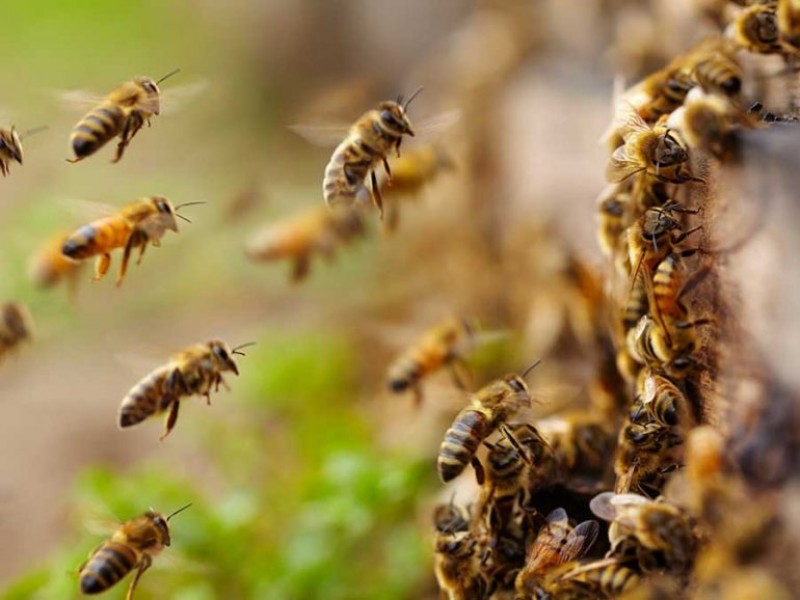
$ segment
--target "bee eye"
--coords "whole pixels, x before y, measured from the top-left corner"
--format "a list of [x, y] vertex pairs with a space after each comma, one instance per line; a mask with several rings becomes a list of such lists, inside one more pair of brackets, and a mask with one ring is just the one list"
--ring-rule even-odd
[[391, 111], [387, 109], [383, 109], [380, 114], [381, 120], [387, 123], [391, 126], [395, 128], [401, 128], [402, 125], [395, 115]]

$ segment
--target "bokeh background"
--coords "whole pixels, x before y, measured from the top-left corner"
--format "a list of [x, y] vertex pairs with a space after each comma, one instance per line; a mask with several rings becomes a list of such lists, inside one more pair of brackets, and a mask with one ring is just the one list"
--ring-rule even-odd
[[[648, 2], [648, 9], [614, 10], [633, 3], [587, 0], [567, 9], [560, 0], [538, 2], [346, 0], [139, 0], [118, 4], [87, 0], [7, 0], [3, 5], [1, 124], [23, 130], [47, 124], [49, 130], [27, 140], [25, 166], [13, 164], [0, 192], [0, 299], [26, 302], [36, 319], [36, 341], [0, 365], [0, 598], [78, 598], [76, 569], [107, 534], [101, 523], [125, 520], [151, 506], [166, 513], [190, 501], [194, 506], [173, 521], [173, 544], [141, 581], [136, 597], [182, 600], [298, 598], [436, 598], [429, 530], [430, 508], [443, 495], [432, 465], [441, 435], [460, 404], [446, 376], [434, 378], [422, 409], [385, 391], [384, 367], [403, 346], [440, 317], [455, 313], [475, 315], [489, 329], [511, 332], [482, 347], [471, 362], [479, 381], [520, 367], [563, 343], [575, 345], [560, 293], [566, 255], [576, 254], [603, 270], [594, 239], [594, 199], [603, 187], [605, 151], [598, 141], [608, 122], [615, 74], [631, 80], [667, 59], [702, 33], [702, 25], [683, 26], [692, 18], [686, 2]], [[410, 108], [412, 121], [457, 108], [462, 120], [435, 140], [451, 152], [456, 166], [403, 206], [400, 230], [389, 237], [373, 222], [366, 238], [341, 251], [334, 264], [315, 263], [307, 283], [290, 285], [287, 264], [250, 264], [243, 254], [244, 241], [258, 226], [321, 203], [321, 178], [330, 150], [314, 147], [287, 129], [294, 122], [350, 122], [377, 102], [421, 86], [426, 88]], [[176, 202], [206, 201], [183, 212], [193, 220], [149, 253], [118, 290], [111, 278], [91, 285], [85, 270], [74, 302], [64, 288], [39, 291], [28, 281], [28, 259], [48, 237], [91, 219], [95, 202], [115, 206], [157, 192]], [[207, 407], [201, 398], [186, 402], [173, 435], [159, 443], [160, 419], [120, 432], [114, 416], [127, 389], [176, 350], [211, 337], [255, 344], [239, 362], [241, 375]], [[100, 96], [134, 74], [158, 77], [179, 66], [181, 73], [164, 83], [164, 111], [134, 139], [120, 164], [110, 164], [110, 147], [76, 165], [67, 164], [69, 131], [85, 110], [63, 102], [64, 91], [84, 88]], [[589, 373], [579, 351], [545, 363], [536, 380], [582, 386]], [[241, 217], [231, 203], [244, 193], [258, 201]], [[792, 254], [792, 246], [773, 246], [770, 264]], [[788, 311], [779, 290], [759, 291]], [[124, 598], [126, 581], [104, 597]], [[775, 356], [796, 356], [789, 340]]]

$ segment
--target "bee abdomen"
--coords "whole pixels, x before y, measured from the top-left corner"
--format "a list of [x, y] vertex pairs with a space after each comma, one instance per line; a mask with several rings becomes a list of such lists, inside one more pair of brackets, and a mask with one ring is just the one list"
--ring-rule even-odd
[[78, 158], [82, 158], [92, 154], [120, 132], [125, 116], [122, 108], [112, 104], [99, 106], [86, 115], [75, 127], [71, 135], [71, 140], [73, 151]]
[[123, 428], [134, 425], [157, 413], [166, 409], [175, 399], [166, 389], [166, 381], [169, 371], [165, 368], [155, 370], [132, 388], [124, 399], [119, 410], [119, 426]]
[[484, 414], [473, 409], [466, 409], [457, 416], [453, 424], [448, 430], [442, 443], [437, 460], [437, 468], [439, 475], [443, 482], [448, 482], [460, 474], [473, 457], [479, 445], [491, 432], [491, 424]]
[[423, 369], [421, 364], [415, 356], [403, 356], [390, 367], [388, 377], [390, 389], [394, 392], [400, 392], [404, 391], [419, 381], [423, 374]]
[[82, 227], [65, 241], [62, 247], [62, 253], [69, 258], [78, 259], [88, 258], [94, 254], [94, 245], [98, 232], [97, 228], [94, 225], [90, 224]]
[[128, 546], [115, 542], [108, 542], [96, 551], [80, 572], [80, 583], [82, 594], [94, 594], [102, 592], [108, 589], [127, 575], [134, 567], [136, 563], [136, 554]]

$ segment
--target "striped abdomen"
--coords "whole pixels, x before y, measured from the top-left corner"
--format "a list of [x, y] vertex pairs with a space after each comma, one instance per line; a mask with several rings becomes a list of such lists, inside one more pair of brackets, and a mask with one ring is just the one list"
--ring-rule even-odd
[[441, 351], [444, 347], [440, 346], [434, 349], [428, 346], [419, 346], [408, 351], [398, 358], [389, 368], [388, 378], [391, 389], [396, 392], [403, 391], [443, 365], [447, 356]]
[[83, 158], [92, 154], [98, 150], [111, 139], [116, 136], [122, 131], [126, 116], [125, 112], [119, 105], [105, 103], [98, 106], [81, 119], [73, 130], [70, 139], [73, 151], [78, 159]]
[[574, 581], [589, 585], [595, 593], [602, 594], [602, 597], [615, 597], [621, 593], [629, 591], [639, 584], [640, 578], [636, 572], [626, 567], [617, 565], [608, 565], [606, 567], [584, 571], [569, 579]]
[[674, 314], [678, 299], [680, 283], [678, 275], [678, 259], [675, 254], [671, 254], [660, 262], [653, 276], [653, 291], [657, 307], [660, 314], [665, 315]]
[[636, 280], [630, 292], [623, 311], [623, 323], [626, 331], [631, 330], [648, 311], [648, 301], [644, 273], [640, 273], [636, 276]]
[[95, 594], [105, 591], [122, 579], [137, 565], [137, 554], [129, 547], [120, 543], [111, 541], [102, 545], [82, 568], [79, 575], [81, 591], [85, 594]]
[[124, 218], [118, 215], [104, 218], [93, 222], [82, 227], [69, 236], [65, 241], [62, 247], [62, 253], [69, 258], [82, 259], [109, 252], [114, 249], [125, 246], [131, 234], [132, 229], [130, 223]]
[[439, 475], [443, 482], [447, 482], [459, 475], [470, 462], [480, 444], [493, 430], [494, 426], [486, 414], [472, 407], [464, 408], [458, 415], [446, 433], [437, 458], [437, 468]]
[[132, 388], [123, 400], [119, 410], [119, 426], [123, 428], [136, 424], [151, 416], [166, 410], [172, 402], [177, 400], [177, 395], [169, 393], [167, 387], [169, 375], [175, 367], [171, 365], [166, 365], [153, 371]]

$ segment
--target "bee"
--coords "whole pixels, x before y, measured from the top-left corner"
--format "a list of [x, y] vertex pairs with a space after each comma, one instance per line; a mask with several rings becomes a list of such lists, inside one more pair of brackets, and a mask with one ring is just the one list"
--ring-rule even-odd
[[703, 90], [709, 94], [718, 94], [732, 99], [737, 97], [741, 93], [743, 73], [742, 68], [732, 51], [721, 44], [718, 38], [713, 38], [697, 46], [691, 53], [691, 76]]
[[735, 130], [741, 126], [748, 126], [748, 121], [744, 113], [726, 98], [715, 94], [690, 93], [684, 105], [671, 114], [667, 120], [667, 126], [680, 132], [690, 148], [702, 150], [718, 158], [723, 158], [726, 152], [731, 146]]
[[614, 467], [617, 479], [615, 489], [616, 493], [626, 493], [633, 489], [641, 491], [652, 491], [657, 494], [663, 486], [666, 476], [680, 466], [681, 461], [677, 448], [683, 444], [682, 438], [663, 425], [653, 422], [645, 424], [634, 423], [627, 420], [620, 431]]
[[471, 461], [480, 444], [500, 425], [516, 414], [520, 409], [531, 405], [531, 398], [524, 377], [539, 364], [538, 360], [521, 375], [511, 374], [493, 381], [472, 395], [469, 404], [458, 413], [446, 434], [440, 448], [437, 460], [437, 470], [442, 481], [446, 483], [460, 474]]
[[388, 370], [388, 384], [391, 391], [399, 394], [410, 389], [418, 406], [422, 400], [421, 381], [426, 377], [444, 367], [448, 368], [457, 386], [465, 390], [467, 386], [461, 372], [468, 371], [463, 355], [474, 346], [476, 331], [476, 323], [469, 319], [451, 317], [439, 322], [430, 329], [418, 340], [393, 361]]
[[77, 285], [78, 275], [83, 265], [82, 262], [65, 256], [62, 251], [63, 244], [70, 234], [61, 234], [49, 240], [32, 258], [29, 264], [29, 277], [36, 286], [47, 289], [56, 285], [64, 279], [69, 287], [70, 296], [74, 297]]
[[122, 207], [116, 213], [89, 223], [70, 234], [63, 243], [62, 252], [66, 257], [77, 260], [98, 256], [95, 266], [95, 281], [101, 280], [108, 271], [111, 261], [111, 251], [118, 248], [125, 248], [116, 285], [120, 285], [124, 279], [131, 253], [134, 248], [140, 248], [137, 264], [141, 262], [148, 243], [156, 247], [160, 246], [160, 240], [168, 230], [178, 232], [176, 217], [189, 221], [177, 212], [180, 208], [198, 203], [185, 203], [174, 207], [170, 201], [161, 196], [153, 196], [139, 199]]
[[645, 369], [640, 373], [636, 398], [631, 408], [630, 420], [634, 423], [644, 424], [654, 422], [666, 427], [671, 427], [682, 425], [685, 430], [691, 428], [694, 424], [689, 411], [688, 400], [680, 389], [669, 379], [649, 369]]
[[364, 224], [361, 216], [357, 210], [339, 206], [334, 209], [316, 208], [308, 210], [268, 226], [255, 234], [246, 244], [246, 254], [251, 260], [264, 261], [287, 259], [293, 261], [291, 276], [292, 282], [299, 282], [306, 278], [309, 272], [313, 254], [319, 254], [331, 261], [338, 247], [346, 245], [364, 233]]
[[386, 232], [391, 233], [395, 231], [399, 224], [399, 197], [417, 195], [422, 188], [434, 180], [443, 172], [453, 170], [455, 166], [450, 156], [439, 146], [432, 144], [427, 144], [407, 150], [403, 155], [390, 161], [391, 176], [379, 181], [379, 189], [384, 200], [389, 199], [386, 207], [387, 213], [384, 228]]
[[701, 180], [692, 175], [689, 163], [689, 154], [685, 143], [665, 125], [648, 126], [630, 104], [620, 116], [620, 132], [625, 142], [613, 152], [606, 172], [607, 180], [613, 183], [624, 181], [635, 174], [643, 174], [663, 182], [682, 183]]
[[631, 202], [630, 185], [626, 182], [611, 184], [602, 192], [597, 201], [597, 239], [603, 253], [608, 257], [613, 257], [619, 252], [621, 237], [627, 225], [626, 220], [626, 214]]
[[592, 520], [584, 521], [573, 528], [569, 525], [567, 513], [563, 508], [556, 508], [546, 518], [546, 522], [539, 531], [529, 548], [524, 566], [520, 571], [515, 581], [516, 597], [527, 599], [539, 598], [543, 588], [547, 590], [548, 578], [553, 570], [584, 555], [595, 541], [599, 533], [599, 522]]
[[751, 52], [764, 54], [781, 53], [784, 49], [780, 37], [780, 31], [776, 6], [772, 3], [758, 3], [743, 9], [728, 27], [726, 34], [737, 46]]
[[126, 428], [139, 423], [151, 416], [168, 411], [165, 431], [160, 439], [163, 440], [171, 431], [176, 424], [181, 398], [197, 395], [205, 396], [209, 406], [211, 389], [218, 391], [220, 384], [228, 388], [221, 374], [230, 371], [238, 376], [239, 370], [233, 358], [234, 355], [245, 355], [239, 349], [252, 344], [244, 344], [232, 349], [224, 342], [216, 338], [207, 342], [196, 344], [172, 356], [168, 363], [154, 370], [131, 389], [122, 401], [118, 416], [118, 424], [120, 428]]
[[695, 83], [680, 63], [676, 60], [648, 76], [638, 84], [626, 91], [620, 99], [621, 103], [628, 103], [635, 107], [637, 113], [646, 123], [654, 123], [663, 115], [670, 113], [682, 104], [688, 92], [694, 87]]
[[131, 600], [136, 587], [143, 573], [151, 566], [153, 558], [171, 543], [170, 532], [168, 522], [172, 517], [192, 506], [188, 504], [166, 516], [151, 509], [141, 515], [123, 523], [111, 537], [92, 553], [88, 561], [79, 568], [79, 580], [81, 592], [88, 595], [101, 593], [112, 587], [133, 570], [137, 570], [127, 592], [125, 600]]
[[435, 537], [435, 562], [434, 569], [436, 578], [443, 596], [451, 600], [479, 600], [485, 597], [487, 584], [480, 571], [480, 562], [477, 550], [478, 542], [469, 530], [468, 522], [461, 511], [451, 504], [437, 507], [434, 513]]
[[657, 552], [663, 556], [663, 561], [669, 571], [676, 572], [686, 572], [693, 561], [696, 548], [696, 541], [690, 521], [680, 508], [667, 502], [655, 501], [637, 494], [615, 494], [611, 492], [604, 492], [594, 498], [589, 506], [595, 515], [612, 523], [609, 533], [613, 547], [620, 540], [632, 536], [646, 551]]
[[612, 558], [592, 561], [587, 563], [567, 563], [549, 578], [547, 590], [551, 597], [563, 600], [595, 600], [601, 598], [616, 598], [621, 594], [632, 590], [638, 586], [641, 580], [639, 575], [631, 569], [620, 564], [617, 560]]
[[666, 318], [664, 327], [650, 316], [645, 314], [634, 329], [630, 330], [627, 337], [628, 351], [637, 362], [665, 371], [669, 376], [681, 379], [700, 366], [694, 355], [698, 345], [698, 327], [712, 323], [709, 319]]
[[7, 354], [14, 350], [22, 343], [31, 339], [33, 334], [33, 322], [30, 314], [25, 306], [19, 303], [10, 302], [0, 305], [0, 360]]
[[642, 272], [636, 278], [631, 289], [622, 311], [622, 323], [626, 332], [635, 327], [641, 318], [649, 312], [649, 303], [646, 282], [646, 278]]
[[379, 162], [383, 163], [386, 172], [391, 178], [391, 170], [388, 163], [388, 154], [394, 149], [398, 156], [401, 143], [404, 135], [415, 136], [412, 125], [406, 114], [409, 105], [421, 90], [420, 88], [403, 104], [402, 96], [395, 101], [385, 101], [363, 115], [353, 124], [347, 136], [335, 149], [326, 167], [323, 182], [323, 197], [329, 207], [343, 202], [350, 206], [363, 196], [366, 191], [366, 182], [368, 175], [371, 179], [371, 198], [383, 218], [383, 206], [381, 192], [376, 179], [375, 169]]
[[115, 137], [120, 137], [113, 162], [118, 162], [122, 157], [127, 146], [146, 122], [149, 126], [151, 117], [159, 115], [161, 106], [161, 93], [158, 85], [181, 70], [177, 69], [156, 81], [148, 77], [140, 76], [121, 84], [109, 93], [104, 100], [81, 119], [74, 128], [70, 137], [70, 143], [76, 158], [66, 160], [72, 163], [78, 162], [93, 154]]
[[16, 130], [13, 125], [10, 129], [0, 128], [0, 172], [5, 177], [8, 175], [11, 161], [15, 161], [22, 165], [24, 156], [22, 144], [22, 140], [36, 133], [46, 130], [46, 126], [33, 129], [26, 132], [21, 136]]

